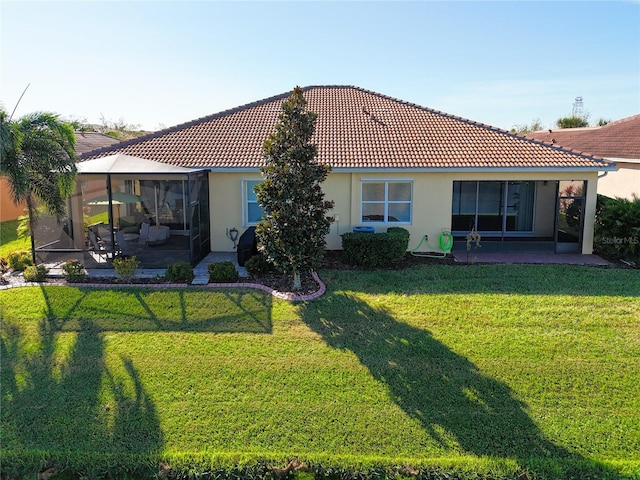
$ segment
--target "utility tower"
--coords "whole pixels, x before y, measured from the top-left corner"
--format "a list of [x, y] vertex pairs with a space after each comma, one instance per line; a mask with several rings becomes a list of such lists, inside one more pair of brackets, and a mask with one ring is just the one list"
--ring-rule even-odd
[[578, 118], [582, 118], [583, 116], [583, 97], [579, 96], [577, 97], [576, 97], [574, 102], [572, 112], [572, 116]]

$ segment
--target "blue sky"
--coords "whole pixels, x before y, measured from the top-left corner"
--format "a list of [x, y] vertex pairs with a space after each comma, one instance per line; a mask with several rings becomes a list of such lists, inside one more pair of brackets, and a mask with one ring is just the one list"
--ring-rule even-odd
[[291, 90], [296, 85], [353, 85], [505, 129], [539, 119], [544, 127], [551, 127], [559, 117], [571, 114], [575, 98], [582, 95], [584, 108], [592, 122], [602, 118], [613, 120], [640, 113], [640, 2], [462, 1], [252, 2], [183, 1], [41, 2], [3, 0], [0, 4], [0, 101], [10, 113], [26, 85], [31, 84], [16, 112], [16, 117], [34, 111], [50, 110], [65, 117], [97, 122], [102, 118], [113, 121], [120, 120], [151, 130], [171, 126]]

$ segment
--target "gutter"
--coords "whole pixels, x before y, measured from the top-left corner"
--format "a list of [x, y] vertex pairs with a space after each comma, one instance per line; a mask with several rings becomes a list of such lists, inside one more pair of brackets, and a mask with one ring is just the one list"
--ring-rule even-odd
[[[330, 172], [337, 173], [446, 173], [484, 173], [503, 172], [507, 173], [532, 172], [556, 172], [560, 173], [573, 172], [587, 172], [616, 171], [619, 169], [613, 164], [603, 167], [599, 166], [587, 167], [522, 167], [425, 167], [405, 168], [401, 167], [387, 168], [350, 168], [332, 167]], [[209, 171], [213, 173], [253, 173], [260, 172], [260, 167], [210, 167]]]

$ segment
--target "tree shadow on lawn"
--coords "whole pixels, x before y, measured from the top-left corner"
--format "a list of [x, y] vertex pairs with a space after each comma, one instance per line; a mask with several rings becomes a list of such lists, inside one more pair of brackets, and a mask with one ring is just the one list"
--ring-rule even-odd
[[[149, 455], [161, 451], [164, 441], [154, 406], [140, 381], [135, 365], [127, 358], [121, 357], [122, 364], [109, 367], [104, 362], [104, 339], [90, 322], [84, 322], [67, 350], [60, 341], [59, 330], [46, 319], [41, 321], [37, 334], [27, 334], [20, 330], [25, 326], [6, 319], [2, 323], [0, 343], [2, 359], [1, 378], [2, 424], [3, 449], [16, 455], [16, 465], [3, 464], [3, 468], [8, 475], [13, 469], [40, 468], [39, 461], [27, 452], [37, 452], [55, 468], [64, 468], [65, 458], [70, 457], [75, 469], [81, 468], [97, 474], [101, 468], [110, 468], [104, 462], [104, 455]], [[77, 461], [86, 463], [79, 467]], [[68, 451], [76, 454], [69, 457]]]
[[[226, 291], [213, 293], [209, 290], [175, 289], [159, 292], [153, 289], [139, 288], [114, 289], [107, 292], [89, 287], [77, 287], [71, 294], [67, 291], [62, 302], [58, 297], [59, 287], [41, 288], [46, 307], [45, 316], [62, 331], [75, 331], [79, 329], [79, 318], [86, 316], [92, 318], [93, 327], [101, 331], [155, 331], [241, 333], [272, 333], [272, 296], [251, 290]], [[104, 302], [104, 296], [115, 292], [123, 297], [115, 297], [113, 302]]]
[[339, 284], [341, 289], [367, 292], [371, 294], [382, 293], [419, 294], [423, 293], [492, 294], [548, 295], [557, 296], [574, 296], [578, 297], [595, 296], [638, 297], [638, 285], [640, 272], [636, 270], [614, 269], [572, 265], [506, 265], [502, 264], [442, 265], [417, 265], [401, 270], [375, 269], [367, 270], [328, 270], [320, 272], [320, 276], [327, 285]]
[[[469, 360], [453, 352], [428, 332], [398, 321], [387, 311], [375, 308], [349, 294], [331, 293], [321, 300], [304, 304], [300, 309], [303, 320], [332, 347], [352, 351], [376, 379], [386, 386], [393, 401], [412, 417], [419, 420], [425, 431], [447, 451], [517, 460], [519, 465], [533, 473], [546, 474], [539, 469], [551, 468], [553, 478], [617, 478], [615, 473], [603, 466], [552, 443], [535, 424], [525, 411], [526, 407], [506, 384], [485, 375]], [[570, 470], [558, 476], [558, 469]]]

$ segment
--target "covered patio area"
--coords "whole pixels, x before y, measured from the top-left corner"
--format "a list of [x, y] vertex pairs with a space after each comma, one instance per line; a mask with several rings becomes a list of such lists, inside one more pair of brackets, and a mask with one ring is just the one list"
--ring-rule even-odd
[[72, 259], [80, 261], [89, 269], [111, 268], [113, 260], [120, 256], [136, 256], [142, 268], [165, 268], [171, 263], [185, 261], [195, 265], [210, 252], [209, 186], [207, 170], [179, 167], [122, 154], [117, 154], [79, 163], [76, 190], [68, 202], [67, 216], [61, 224], [50, 218], [41, 218], [34, 234], [35, 251], [38, 263], [55, 264]]

